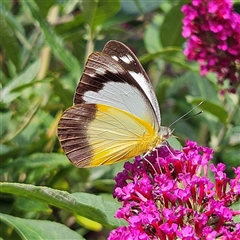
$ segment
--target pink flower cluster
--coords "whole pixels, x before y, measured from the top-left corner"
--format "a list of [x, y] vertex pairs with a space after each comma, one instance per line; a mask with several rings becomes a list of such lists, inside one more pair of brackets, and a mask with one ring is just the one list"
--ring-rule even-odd
[[240, 85], [240, 16], [238, 13], [234, 12], [232, 4], [230, 0], [192, 0], [192, 2], [182, 7], [182, 11], [185, 16], [183, 20], [183, 35], [187, 40], [187, 44], [184, 52], [189, 61], [198, 61], [200, 64], [200, 71], [203, 76], [209, 71], [217, 74], [219, 84], [223, 84], [225, 80], [229, 81], [230, 83], [229, 91], [235, 92], [237, 86]]
[[125, 163], [123, 172], [119, 173], [115, 179], [116, 183], [114, 195], [119, 201], [123, 202], [123, 206], [117, 212], [115, 217], [125, 219], [129, 226], [123, 226], [111, 231], [108, 240], [126, 239], [133, 240], [139, 239], [166, 240], [171, 240], [178, 239], [189, 240], [206, 239], [210, 240], [217, 239], [235, 240], [240, 239], [240, 223], [234, 223], [233, 216], [240, 215], [240, 211], [234, 211], [229, 207], [240, 199], [240, 167], [234, 169], [236, 175], [236, 179], [229, 179], [224, 172], [225, 168], [225, 164], [218, 164], [216, 168], [212, 163], [210, 169], [214, 175], [215, 180], [213, 183], [208, 176], [208, 163], [213, 154], [213, 150], [209, 148], [198, 146], [195, 142], [187, 141], [185, 146], [182, 151], [175, 150], [168, 146], [163, 146], [154, 151], [151, 156], [146, 156], [144, 159], [136, 158], [133, 164], [128, 162]]

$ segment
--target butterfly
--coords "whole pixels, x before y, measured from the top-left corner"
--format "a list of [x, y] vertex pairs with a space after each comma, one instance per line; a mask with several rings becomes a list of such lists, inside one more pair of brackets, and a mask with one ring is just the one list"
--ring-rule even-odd
[[62, 148], [70, 161], [77, 167], [93, 167], [108, 164], [113, 164], [143, 154], [151, 152], [171, 135], [172, 131], [170, 128], [161, 126], [161, 117], [158, 102], [152, 85], [146, 73], [137, 58], [131, 50], [121, 42], [113, 40], [106, 43], [102, 52], [97, 52], [93, 53], [89, 56], [81, 78], [76, 90], [74, 98], [74, 105], [66, 110], [63, 114], [58, 125], [58, 137]]

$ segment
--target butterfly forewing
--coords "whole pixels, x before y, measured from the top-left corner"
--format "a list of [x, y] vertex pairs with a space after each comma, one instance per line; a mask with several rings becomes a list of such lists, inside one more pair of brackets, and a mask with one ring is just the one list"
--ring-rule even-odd
[[151, 103], [146, 96], [143, 90], [125, 68], [122, 67], [121, 64], [116, 61], [108, 55], [101, 53], [94, 53], [89, 56], [81, 79], [76, 91], [74, 99], [75, 104], [84, 104], [88, 103], [103, 104], [115, 107], [127, 111], [136, 116], [140, 118], [145, 119], [150, 123], [156, 128], [158, 128], [159, 124], [155, 114], [155, 112]]
[[103, 50], [103, 53], [105, 53], [110, 56], [120, 64], [123, 68], [127, 70], [143, 90], [151, 104], [153, 108], [159, 123], [159, 126], [161, 122], [160, 111], [160, 110], [155, 93], [150, 80], [147, 75], [141, 64], [133, 52], [126, 46], [122, 43], [117, 41], [109, 41], [105, 46]]

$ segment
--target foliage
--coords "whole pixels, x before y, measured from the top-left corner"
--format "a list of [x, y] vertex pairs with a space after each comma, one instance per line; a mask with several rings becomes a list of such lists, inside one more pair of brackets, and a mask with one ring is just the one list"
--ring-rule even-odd
[[151, 78], [161, 107], [162, 122], [166, 127], [198, 103], [204, 101], [200, 107], [204, 110], [203, 114], [175, 125], [174, 135], [183, 143], [187, 138], [214, 149], [215, 162], [226, 162], [231, 177], [232, 167], [239, 165], [240, 157], [240, 122], [239, 94], [228, 93], [220, 96], [215, 74], [209, 74], [201, 78], [198, 64], [188, 62], [183, 54], [184, 40], [181, 36], [182, 1], [122, 1], [118, 0], [59, 1], [42, 1], [36, 0], [6, 1], [0, 0], [1, 33], [0, 43], [1, 69], [1, 113], [1, 138], [0, 142], [1, 154], [1, 193], [0, 197], [1, 215], [0, 236], [5, 239], [106, 239], [111, 229], [124, 224], [113, 217], [120, 204], [112, 198], [114, 182], [113, 177], [122, 170], [122, 163], [90, 169], [77, 169], [70, 164], [60, 147], [56, 135], [57, 124], [64, 109], [72, 105], [73, 96], [87, 57], [92, 51], [101, 51], [107, 40], [114, 39], [121, 41], [133, 49]]

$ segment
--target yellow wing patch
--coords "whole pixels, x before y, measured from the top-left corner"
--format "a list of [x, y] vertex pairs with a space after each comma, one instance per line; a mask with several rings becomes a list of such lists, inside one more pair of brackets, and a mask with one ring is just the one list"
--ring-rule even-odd
[[87, 131], [88, 144], [90, 145], [93, 151], [93, 155], [90, 163], [87, 167], [91, 167], [106, 164], [111, 164], [131, 158], [153, 149], [157, 145], [161, 142], [161, 137], [151, 124], [123, 110], [109, 106], [104, 105], [100, 104], [96, 104], [96, 111], [95, 118], [89, 123]]
[[61, 145], [70, 161], [77, 167], [92, 167], [107, 164], [111, 164], [131, 158], [149, 151], [162, 142], [162, 135], [155, 129], [153, 124], [139, 118], [124, 110], [102, 104], [78, 104], [71, 107], [64, 112], [59, 122], [58, 129], [58, 135]]
[[58, 137], [64, 151], [71, 162], [78, 167], [90, 167], [99, 166], [105, 164], [111, 164], [131, 158], [149, 151], [162, 142], [162, 135], [154, 128], [154, 124], [145, 121], [126, 111], [114, 107], [101, 104], [78, 104], [71, 107], [64, 112], [58, 124]]

